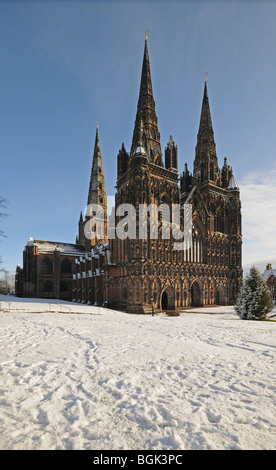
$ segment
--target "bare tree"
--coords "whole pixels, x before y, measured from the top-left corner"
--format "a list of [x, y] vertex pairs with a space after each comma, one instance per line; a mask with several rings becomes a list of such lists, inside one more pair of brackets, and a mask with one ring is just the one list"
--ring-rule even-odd
[[0, 279], [0, 293], [2, 294], [6, 294], [14, 292], [15, 286], [15, 277], [13, 272], [4, 270]]
[[14, 292], [15, 286], [15, 277], [13, 272], [4, 270], [0, 279], [0, 293], [5, 294]]

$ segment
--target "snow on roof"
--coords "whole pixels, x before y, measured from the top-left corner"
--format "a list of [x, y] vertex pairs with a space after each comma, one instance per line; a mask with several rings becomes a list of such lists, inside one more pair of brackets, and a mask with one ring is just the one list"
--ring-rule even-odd
[[263, 277], [266, 281], [270, 276], [271, 275], [272, 275], [276, 277], [276, 269], [268, 269], [270, 270], [265, 270], [263, 274]]
[[147, 154], [144, 148], [140, 143], [141, 142], [139, 142], [134, 155], [142, 155], [147, 156]]
[[233, 175], [232, 175], [229, 181], [228, 188], [226, 189], [239, 189], [238, 186], [238, 185]]
[[[60, 251], [62, 255], [63, 254], [82, 255], [85, 251], [83, 246], [82, 245], [66, 243], [40, 240], [36, 240], [32, 239], [32, 245], [37, 246], [39, 252], [53, 252], [56, 250]], [[29, 240], [28, 243], [29, 245]]]

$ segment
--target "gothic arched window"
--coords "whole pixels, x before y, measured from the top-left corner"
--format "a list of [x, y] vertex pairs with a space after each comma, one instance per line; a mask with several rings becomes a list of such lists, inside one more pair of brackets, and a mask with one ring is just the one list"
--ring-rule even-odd
[[52, 274], [53, 270], [52, 263], [50, 259], [46, 258], [42, 260], [41, 267], [41, 274]]
[[192, 241], [192, 245], [190, 249], [190, 254], [188, 255], [191, 259], [184, 259], [184, 261], [190, 261], [196, 263], [203, 263], [203, 244], [201, 232], [197, 226], [193, 224]]
[[66, 259], [61, 262], [61, 274], [71, 273], [71, 262], [67, 259]]

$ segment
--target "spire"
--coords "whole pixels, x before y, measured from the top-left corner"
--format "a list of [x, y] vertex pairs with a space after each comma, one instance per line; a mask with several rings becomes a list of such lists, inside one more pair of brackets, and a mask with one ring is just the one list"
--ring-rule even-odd
[[208, 180], [215, 181], [218, 170], [218, 164], [216, 152], [216, 148], [212, 123], [208, 96], [206, 75], [205, 74], [204, 92], [198, 133], [195, 159], [194, 164], [194, 174], [203, 182]]
[[[133, 155], [138, 147], [138, 142], [147, 151], [148, 157], [159, 165], [162, 160], [160, 144], [160, 135], [158, 129], [156, 112], [155, 111], [155, 102], [153, 96], [148, 49], [147, 42], [147, 36], [145, 33], [145, 40], [143, 61], [142, 68], [139, 96], [135, 123], [131, 149], [131, 155]], [[141, 133], [141, 129], [143, 129], [142, 136]]]
[[207, 89], [207, 82], [205, 79], [204, 88], [204, 92], [202, 106], [201, 115], [200, 119], [199, 134], [205, 133], [208, 134], [208, 137], [213, 139], [214, 137], [212, 125], [211, 115], [210, 110], [208, 94]]
[[142, 101], [146, 96], [146, 100], [147, 99], [146, 95], [150, 95], [153, 99], [153, 95], [150, 69], [149, 56], [147, 44], [147, 37], [145, 37], [145, 43], [142, 70], [140, 88], [139, 101], [141, 100]]
[[94, 149], [92, 167], [88, 194], [87, 205], [92, 204], [100, 204], [103, 208], [106, 215], [107, 212], [107, 204], [105, 184], [101, 152], [100, 146], [99, 135], [98, 122], [97, 124], [95, 142]]

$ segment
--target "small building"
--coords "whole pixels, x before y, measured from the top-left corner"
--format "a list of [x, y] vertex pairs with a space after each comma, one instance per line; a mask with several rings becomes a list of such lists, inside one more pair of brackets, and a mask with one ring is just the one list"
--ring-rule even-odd
[[263, 278], [266, 280], [271, 296], [272, 300], [276, 305], [276, 269], [274, 269], [272, 268], [272, 264], [267, 264], [266, 269], [263, 274]]
[[18, 265], [16, 269], [16, 280], [15, 295], [19, 297], [36, 298], [44, 298], [72, 300], [72, 274], [76, 256], [84, 255], [84, 246], [76, 244], [63, 243], [40, 240], [29, 238], [23, 252], [23, 269]]

